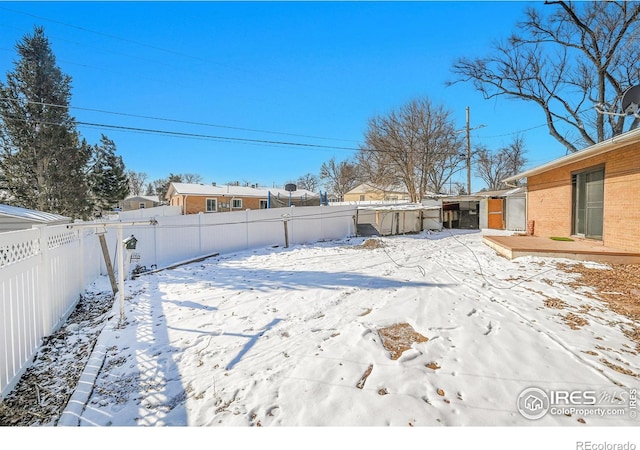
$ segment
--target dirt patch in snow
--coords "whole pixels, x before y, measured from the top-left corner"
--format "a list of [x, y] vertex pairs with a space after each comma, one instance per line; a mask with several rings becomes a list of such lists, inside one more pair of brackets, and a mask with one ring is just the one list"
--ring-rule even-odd
[[379, 239], [375, 239], [371, 238], [373, 239], [368, 239], [361, 244], [353, 247], [353, 248], [360, 249], [375, 249], [384, 248], [384, 243]]
[[428, 341], [428, 338], [416, 332], [410, 324], [406, 323], [400, 323], [391, 326], [379, 329], [378, 332], [382, 340], [382, 343], [385, 349], [390, 352], [391, 358], [393, 361], [399, 359], [403, 352], [411, 348], [414, 343], [424, 342]]

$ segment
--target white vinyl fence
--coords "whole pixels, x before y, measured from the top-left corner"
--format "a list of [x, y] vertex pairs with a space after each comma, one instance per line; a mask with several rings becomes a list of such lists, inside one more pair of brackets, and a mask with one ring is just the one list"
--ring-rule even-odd
[[[116, 268], [117, 252], [117, 235], [114, 225], [122, 224], [124, 238], [132, 235], [137, 239], [136, 250], [128, 251], [124, 258], [132, 271], [137, 265], [150, 270], [164, 268], [177, 263], [215, 254], [268, 246], [285, 246], [287, 237], [290, 245], [337, 239], [354, 235], [356, 210], [354, 206], [319, 206], [315, 207], [291, 207], [218, 213], [155, 217], [151, 218], [138, 218], [131, 222], [119, 221], [106, 222], [106, 236], [111, 262]], [[288, 228], [285, 236], [285, 222]]]
[[0, 233], [0, 399], [11, 391], [42, 343], [42, 339], [54, 332], [72, 311], [86, 287], [100, 276], [108, 273], [97, 233], [104, 233], [111, 262], [116, 271], [119, 244], [117, 240], [117, 228], [122, 227], [124, 237], [134, 235], [137, 240], [136, 250], [126, 250], [125, 258], [127, 263], [124, 273], [128, 276], [137, 265], [148, 270], [165, 268], [175, 264], [218, 253], [225, 253], [258, 247], [292, 245], [338, 239], [355, 235], [356, 206], [320, 206], [316, 207], [295, 207], [180, 216], [170, 215], [147, 218], [141, 217], [129, 222], [111, 221], [34, 228], [29, 230]]
[[100, 248], [94, 235], [82, 230], [71, 230], [64, 225], [50, 227], [42, 226], [27, 230], [0, 233], [0, 397], [12, 389], [44, 338], [57, 328], [73, 309], [85, 287], [100, 275], [99, 252]]

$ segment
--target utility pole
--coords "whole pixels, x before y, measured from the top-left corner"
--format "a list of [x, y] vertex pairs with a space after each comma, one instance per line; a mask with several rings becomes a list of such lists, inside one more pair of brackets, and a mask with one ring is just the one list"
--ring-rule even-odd
[[471, 157], [470, 134], [470, 109], [467, 105], [466, 110], [466, 132], [467, 152], [466, 156], [467, 174], [467, 195], [470, 195], [472, 193], [471, 188]]
[[483, 124], [478, 126], [474, 128], [470, 128], [470, 109], [467, 105], [466, 110], [466, 144], [467, 148], [466, 155], [467, 177], [467, 194], [469, 195], [472, 193], [471, 188], [471, 154], [470, 135], [470, 131], [482, 128], [487, 126]]

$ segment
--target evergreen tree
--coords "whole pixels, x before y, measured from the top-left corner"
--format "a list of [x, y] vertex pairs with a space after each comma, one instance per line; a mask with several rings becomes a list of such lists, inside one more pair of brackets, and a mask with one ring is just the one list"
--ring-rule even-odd
[[91, 147], [80, 137], [75, 128], [75, 119], [68, 114], [71, 94], [71, 78], [63, 73], [56, 64], [56, 60], [42, 27], [35, 27], [33, 35], [27, 35], [15, 45], [19, 58], [14, 64], [14, 71], [7, 73], [6, 84], [0, 82], [0, 187], [4, 192], [4, 201], [18, 206], [66, 215], [75, 218], [86, 218], [91, 211], [90, 188], [86, 174], [86, 167], [91, 154]]
[[118, 201], [125, 199], [129, 193], [129, 180], [126, 174], [124, 164], [121, 157], [116, 155], [116, 148], [115, 143], [102, 134], [100, 145], [93, 146], [92, 159], [89, 168], [90, 168], [88, 176], [92, 195], [93, 205], [95, 213], [99, 215], [106, 210], [110, 210], [117, 205]]

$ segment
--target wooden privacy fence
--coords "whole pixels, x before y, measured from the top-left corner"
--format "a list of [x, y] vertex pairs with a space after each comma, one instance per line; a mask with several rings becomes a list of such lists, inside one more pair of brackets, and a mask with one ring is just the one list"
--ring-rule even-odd
[[[337, 239], [355, 235], [356, 206], [320, 206], [316, 207], [295, 207], [222, 213], [151, 217], [145, 225], [145, 218], [135, 218], [135, 225], [118, 221], [98, 222], [46, 227], [39, 226], [29, 230], [0, 233], [0, 399], [11, 391], [37, 351], [43, 338], [53, 333], [73, 310], [84, 290], [101, 275], [107, 275], [107, 270], [98, 233], [105, 233], [104, 239], [110, 260], [115, 262], [118, 251], [127, 252], [127, 268], [122, 272], [128, 275], [136, 265], [151, 269], [164, 267], [216, 253], [223, 253], [268, 246], [283, 246]], [[118, 239], [118, 227], [125, 237], [134, 234], [138, 242], [134, 251], [124, 250]]]

